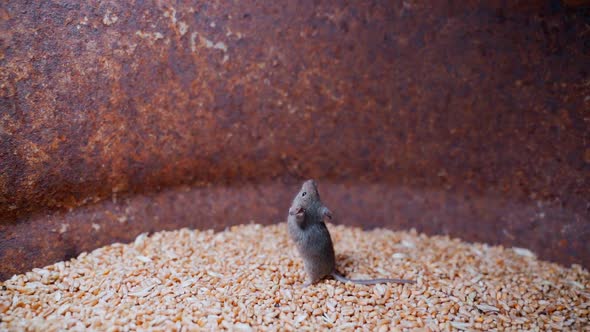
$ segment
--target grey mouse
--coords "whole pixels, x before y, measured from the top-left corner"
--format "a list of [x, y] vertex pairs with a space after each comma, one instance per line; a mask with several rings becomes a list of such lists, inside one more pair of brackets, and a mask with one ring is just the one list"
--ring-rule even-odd
[[307, 279], [303, 286], [308, 286], [317, 282], [327, 276], [331, 276], [337, 280], [343, 282], [349, 282], [368, 285], [382, 283], [416, 283], [412, 280], [398, 279], [349, 279], [345, 277], [336, 270], [335, 254], [331, 237], [327, 227], [324, 222], [325, 218], [332, 219], [333, 217], [331, 212], [321, 201], [317, 186], [314, 180], [307, 180], [303, 184], [300, 190], [293, 200], [287, 219], [289, 233], [291, 238], [295, 243], [299, 253], [303, 260], [305, 271], [307, 275]]

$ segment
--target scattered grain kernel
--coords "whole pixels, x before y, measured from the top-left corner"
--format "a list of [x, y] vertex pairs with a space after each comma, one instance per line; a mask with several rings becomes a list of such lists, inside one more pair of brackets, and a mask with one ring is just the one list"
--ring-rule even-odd
[[305, 288], [301, 287], [305, 277], [302, 263], [288, 237], [285, 224], [268, 226], [254, 225], [235, 225], [224, 232], [182, 230], [139, 235], [131, 244], [113, 244], [79, 256], [67, 262], [61, 262], [14, 277], [0, 284], [0, 330], [104, 330], [108, 331], [145, 330], [230, 330], [241, 331], [264, 330], [353, 330], [359, 328], [378, 331], [416, 330], [431, 331], [455, 329], [464, 330], [585, 330], [589, 322], [590, 274], [580, 266], [564, 267], [540, 260], [524, 248], [508, 249], [486, 245], [466, 243], [443, 236], [430, 237], [412, 232], [397, 232], [381, 229], [370, 231], [330, 224], [338, 260], [347, 260], [340, 272], [355, 279], [359, 275], [377, 278], [410, 278], [420, 281], [414, 285], [380, 284], [370, 286], [347, 284], [326, 280]]

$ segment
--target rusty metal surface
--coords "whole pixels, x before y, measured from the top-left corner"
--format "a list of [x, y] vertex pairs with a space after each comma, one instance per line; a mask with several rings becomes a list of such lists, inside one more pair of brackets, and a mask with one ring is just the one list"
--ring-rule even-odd
[[[337, 1], [269, 2], [240, 1], [236, 3], [187, 1], [170, 6], [157, 2], [18, 2], [0, 4], [0, 257], [3, 271], [16, 271], [15, 262], [43, 247], [50, 262], [65, 252], [55, 237], [42, 237], [56, 220], [72, 220], [70, 231], [81, 236], [77, 243], [103, 244], [167, 223], [158, 220], [180, 220], [176, 225], [208, 226], [208, 222], [185, 219], [180, 211], [161, 209], [139, 214], [137, 222], [93, 235], [84, 217], [89, 205], [117, 196], [149, 195], [163, 188], [187, 185], [199, 188], [228, 186], [228, 194], [244, 204], [256, 201], [244, 186], [259, 183], [276, 183], [276, 197], [287, 197], [286, 183], [309, 177], [331, 183], [379, 186], [381, 191], [358, 191], [371, 203], [407, 187], [416, 194], [393, 195], [386, 211], [396, 220], [354, 204], [347, 206], [336, 191], [335, 205], [360, 218], [348, 220], [357, 224], [378, 223], [409, 226], [411, 219], [419, 229], [489, 242], [521, 243], [545, 251], [546, 257], [566, 263], [581, 262], [589, 266], [590, 255], [583, 241], [590, 229], [590, 134], [588, 114], [590, 107], [590, 47], [587, 10], [565, 10], [556, 1], [512, 2], [509, 6], [500, 1], [427, 4], [415, 1], [346, 3]], [[223, 200], [195, 202], [194, 216], [208, 216], [214, 223], [241, 222], [224, 210]], [[248, 208], [262, 223], [278, 217], [257, 204]], [[430, 192], [437, 193], [420, 205], [403, 205], [404, 199]], [[76, 244], [68, 255], [91, 247]], [[112, 207], [104, 202], [100, 206], [106, 214]], [[199, 212], [209, 206], [216, 214]], [[550, 209], [552, 218], [538, 209]]]

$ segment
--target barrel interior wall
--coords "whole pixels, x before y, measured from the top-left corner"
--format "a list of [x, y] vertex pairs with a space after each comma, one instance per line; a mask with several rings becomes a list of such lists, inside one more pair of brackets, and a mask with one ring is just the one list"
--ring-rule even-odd
[[590, 266], [590, 249], [584, 240], [590, 235], [590, 132], [588, 114], [590, 107], [590, 53], [589, 10], [582, 8], [569, 8], [556, 1], [521, 2], [467, 1], [459, 5], [413, 1], [348, 3], [333, 1], [285, 3], [245, 1], [237, 3], [187, 1], [176, 4], [61, 1], [57, 3], [11, 2], [0, 7], [0, 277], [70, 257], [114, 241], [128, 241], [141, 232], [181, 227], [218, 228], [252, 220], [263, 223], [281, 221], [300, 179], [315, 177], [342, 223], [400, 229], [413, 227], [428, 233], [448, 234], [470, 240], [528, 247], [547, 259]]

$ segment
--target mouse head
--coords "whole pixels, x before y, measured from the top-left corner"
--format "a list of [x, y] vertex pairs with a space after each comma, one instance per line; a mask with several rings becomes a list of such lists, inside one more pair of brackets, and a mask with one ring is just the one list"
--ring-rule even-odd
[[308, 209], [313, 205], [319, 202], [320, 196], [315, 181], [310, 179], [304, 182], [300, 190], [294, 198], [290, 212], [292, 214], [303, 212], [304, 210]]
[[320, 195], [316, 184], [314, 180], [310, 179], [303, 183], [301, 188], [296, 198], [301, 202], [303, 206], [308, 206], [319, 201], [320, 201]]
[[318, 190], [315, 181], [310, 179], [304, 182], [300, 190], [293, 200], [292, 206], [289, 211], [289, 215], [295, 215], [299, 219], [304, 218], [304, 214], [312, 209], [317, 209], [315, 213], [319, 214], [323, 218], [333, 219], [331, 211], [321, 203], [319, 191]]

